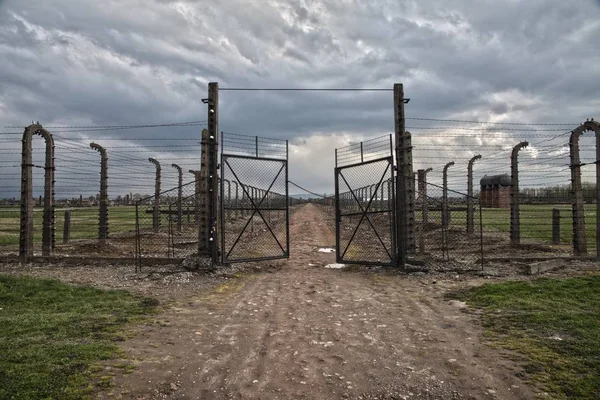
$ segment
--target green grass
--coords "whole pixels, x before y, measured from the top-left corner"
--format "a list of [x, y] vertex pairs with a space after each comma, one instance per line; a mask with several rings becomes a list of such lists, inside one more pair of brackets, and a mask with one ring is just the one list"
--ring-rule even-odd
[[525, 376], [544, 385], [557, 398], [600, 399], [600, 276], [592, 276], [561, 279], [541, 279], [531, 282], [512, 282], [488, 284], [449, 296], [466, 301], [469, 305], [483, 309], [482, 321], [486, 330], [485, 334], [493, 345], [513, 350], [520, 354]]
[[[98, 237], [98, 207], [83, 207], [81, 208], [71, 208], [71, 231], [70, 238], [75, 240], [80, 239], [93, 239]], [[19, 244], [20, 206], [12, 207], [4, 206], [0, 208], [0, 245], [14, 246]], [[109, 232], [113, 234], [135, 231], [135, 206], [120, 206], [109, 208]], [[42, 208], [36, 207], [34, 210], [34, 241], [41, 243], [42, 237], [42, 219], [43, 215]], [[65, 209], [56, 208], [55, 213], [55, 222], [57, 243], [61, 242], [63, 235]], [[149, 220], [149, 217], [144, 213], [144, 209], [141, 216], [142, 220]]]
[[89, 287], [77, 287], [50, 280], [0, 275], [0, 399], [78, 399], [87, 397], [96, 385], [106, 384], [106, 378], [98, 377], [98, 362], [118, 356], [116, 341], [123, 340], [126, 324], [154, 311], [156, 300], [136, 297], [124, 291], [105, 291]]
[[[531, 239], [536, 242], [552, 244], [552, 209], [556, 208], [560, 210], [561, 221], [560, 232], [561, 244], [569, 246], [572, 242], [572, 215], [571, 206], [566, 204], [550, 205], [520, 205], [521, 239]], [[482, 208], [482, 219], [484, 231], [507, 233], [507, 238], [510, 231], [510, 208]], [[588, 249], [595, 249], [596, 225], [596, 204], [585, 204], [585, 224]], [[458, 227], [466, 227], [466, 211], [453, 211], [451, 215], [451, 226]], [[430, 222], [440, 223], [441, 216], [439, 211], [430, 211], [429, 218]], [[479, 211], [475, 210], [475, 229], [479, 229]], [[417, 208], [416, 219], [420, 221], [421, 213]]]
[[[551, 243], [552, 239], [552, 208], [560, 209], [561, 223], [560, 236], [562, 244], [568, 244], [572, 243], [572, 213], [570, 205], [561, 204], [559, 205], [520, 205], [521, 237], [524, 238], [538, 239], [544, 242]], [[502, 232], [510, 232], [510, 209], [497, 209], [483, 208], [482, 215], [484, 229], [496, 230]], [[588, 239], [588, 247], [595, 248], [596, 226], [596, 204], [585, 204], [585, 219], [586, 235]]]

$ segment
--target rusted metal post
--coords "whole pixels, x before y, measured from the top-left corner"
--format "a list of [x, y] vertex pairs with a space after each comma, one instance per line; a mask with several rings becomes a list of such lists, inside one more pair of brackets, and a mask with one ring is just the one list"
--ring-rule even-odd
[[456, 164], [453, 161], [446, 164], [443, 169], [443, 188], [442, 211], [442, 224], [443, 228], [448, 228], [450, 221], [450, 216], [448, 208], [448, 174], [447, 172], [449, 167], [450, 167]]
[[101, 244], [105, 244], [106, 240], [108, 237], [108, 204], [107, 179], [108, 159], [106, 149], [102, 146], [92, 142], [90, 145], [91, 148], [99, 152], [101, 156], [100, 179], [99, 215], [99, 222], [98, 239]]
[[555, 245], [559, 245], [561, 241], [560, 238], [560, 210], [555, 208], [552, 211], [552, 243]]
[[160, 163], [156, 159], [152, 157], [148, 159], [151, 163], [155, 165], [156, 174], [155, 177], [155, 190], [153, 216], [153, 231], [158, 234], [160, 227], [160, 203], [161, 181], [161, 168]]
[[467, 201], [467, 234], [472, 235], [474, 232], [474, 206], [473, 183], [473, 165], [475, 161], [481, 159], [482, 157], [481, 155], [477, 155], [472, 157], [468, 164]]
[[39, 135], [45, 139], [46, 146], [44, 171], [45, 171], [43, 222], [42, 235], [42, 256], [52, 256], [55, 243], [54, 182], [55, 167], [54, 162], [54, 143], [52, 135], [38, 123], [34, 123], [25, 129], [22, 139], [21, 191], [20, 240], [20, 247], [19, 252], [21, 261], [26, 262], [33, 254], [33, 233], [34, 229], [33, 216], [33, 208], [34, 204], [33, 193], [32, 170], [33, 166], [32, 157], [32, 141], [33, 135]]
[[178, 171], [178, 190], [177, 211], [178, 219], [177, 224], [177, 228], [180, 233], [182, 229], [182, 199], [183, 173], [182, 168], [178, 165], [174, 163], [170, 165]]
[[520, 217], [519, 194], [518, 161], [518, 154], [521, 149], [529, 145], [529, 142], [522, 142], [513, 147], [511, 158], [511, 188], [510, 193], [511, 201], [510, 234], [511, 245], [516, 246], [520, 244]]
[[71, 211], [67, 209], [64, 213], [63, 237], [63, 244], [68, 244], [70, 239], [70, 231]]

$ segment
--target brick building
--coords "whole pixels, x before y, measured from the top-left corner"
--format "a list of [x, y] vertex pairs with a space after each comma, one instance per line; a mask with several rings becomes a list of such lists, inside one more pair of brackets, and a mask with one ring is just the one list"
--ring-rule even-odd
[[493, 208], [510, 208], [511, 177], [507, 174], [500, 174], [502, 175], [485, 176], [480, 180], [481, 192], [480, 190], [481, 203], [482, 207]]

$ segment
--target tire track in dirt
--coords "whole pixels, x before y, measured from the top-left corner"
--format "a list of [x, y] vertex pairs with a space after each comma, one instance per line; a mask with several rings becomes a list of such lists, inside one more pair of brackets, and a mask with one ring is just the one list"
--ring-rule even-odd
[[[404, 276], [331, 270], [319, 267], [334, 262], [335, 255], [318, 252], [318, 246], [330, 246], [334, 241], [333, 231], [318, 206], [309, 204], [300, 208], [291, 218], [291, 258], [280, 272], [247, 275], [233, 283], [229, 294], [223, 298], [212, 296], [197, 297], [169, 311], [170, 326], [150, 329], [128, 343], [128, 350], [140, 363], [133, 375], [117, 379], [121, 389], [113, 397], [144, 399], [164, 398], [181, 399], [288, 399], [383, 398], [387, 395], [397, 398], [484, 398], [513, 399], [530, 398], [534, 395], [511, 371], [509, 362], [499, 360], [499, 353], [480, 343], [481, 328], [474, 324], [470, 315], [443, 299], [444, 288]], [[168, 340], [174, 345], [148, 348], [146, 341], [157, 343]]]

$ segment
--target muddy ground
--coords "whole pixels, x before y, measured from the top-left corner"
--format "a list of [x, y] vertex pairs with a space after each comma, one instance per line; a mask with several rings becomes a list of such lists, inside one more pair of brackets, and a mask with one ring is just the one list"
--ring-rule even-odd
[[[136, 399], [338, 399], [528, 399], [543, 391], [522, 380], [522, 370], [503, 351], [486, 346], [476, 312], [467, 310], [464, 304], [443, 298], [447, 292], [493, 280], [532, 278], [520, 276], [509, 263], [483, 276], [473, 274], [404, 274], [384, 272], [380, 269], [332, 269], [323, 267], [335, 262], [335, 254], [319, 252], [320, 248], [334, 245], [334, 231], [319, 207], [308, 204], [295, 211], [291, 219], [291, 258], [284, 262], [259, 263], [210, 273], [193, 273], [176, 266], [147, 268], [141, 273], [134, 273], [134, 266], [36, 266], [0, 265], [0, 272], [59, 278], [65, 281], [109, 288], [123, 288], [158, 298], [162, 305], [161, 312], [135, 329], [138, 335], [122, 344], [126, 360], [136, 365], [133, 373], [115, 377], [113, 386], [97, 394], [99, 398]], [[593, 263], [569, 264], [551, 275], [581, 274], [597, 268]]]

